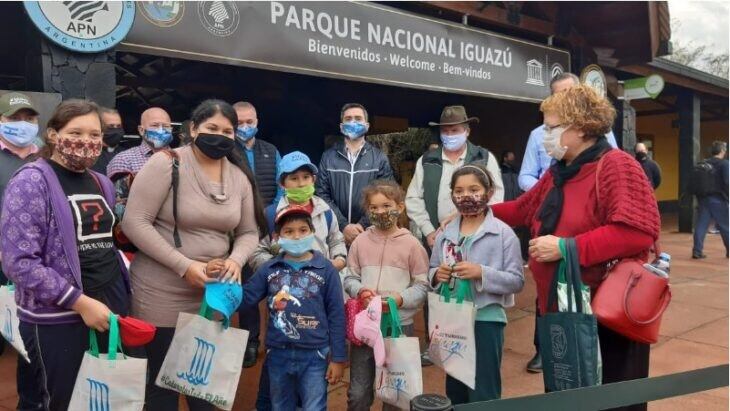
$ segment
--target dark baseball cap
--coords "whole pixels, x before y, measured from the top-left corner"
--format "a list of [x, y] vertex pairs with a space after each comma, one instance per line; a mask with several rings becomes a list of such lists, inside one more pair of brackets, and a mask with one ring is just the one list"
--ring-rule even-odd
[[32, 103], [31, 99], [23, 93], [12, 92], [0, 96], [0, 114], [7, 117], [14, 115], [18, 111], [22, 109], [29, 109], [37, 115], [39, 113]]

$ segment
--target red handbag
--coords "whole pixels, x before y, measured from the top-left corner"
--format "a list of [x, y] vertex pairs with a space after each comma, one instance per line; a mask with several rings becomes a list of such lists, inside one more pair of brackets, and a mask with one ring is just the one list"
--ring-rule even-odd
[[[643, 267], [643, 262], [638, 259], [627, 258], [618, 261], [609, 269], [604, 279], [593, 296], [591, 306], [594, 314], [600, 324], [632, 340], [647, 344], [657, 343], [662, 315], [671, 301], [671, 292], [668, 278], [664, 278], [652, 273]], [[602, 164], [602, 158], [598, 164], [596, 174], [596, 193], [599, 194], [599, 174]], [[654, 251], [657, 257], [660, 253], [658, 243], [654, 243]]]
[[353, 344], [357, 346], [362, 346], [363, 342], [356, 338], [354, 334], [354, 327], [355, 317], [359, 312], [363, 310], [360, 298], [349, 298], [345, 304], [346, 330], [346, 338]]
[[657, 343], [662, 315], [671, 301], [671, 292], [668, 278], [663, 278], [652, 273], [645, 269], [640, 261], [635, 259], [625, 259], [618, 262], [609, 270], [605, 279], [598, 288], [592, 299], [593, 314], [597, 317], [598, 322], [610, 329], [632, 340], [643, 343], [650, 344]]

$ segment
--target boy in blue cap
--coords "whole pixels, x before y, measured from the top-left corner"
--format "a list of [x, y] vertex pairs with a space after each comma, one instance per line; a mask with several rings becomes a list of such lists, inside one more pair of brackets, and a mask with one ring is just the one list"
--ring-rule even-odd
[[[275, 231], [281, 251], [277, 256], [261, 266], [249, 281], [244, 291], [243, 306], [254, 307], [265, 297], [269, 311], [269, 321], [266, 338], [267, 356], [261, 381], [261, 388], [268, 387], [273, 410], [293, 410], [300, 398], [303, 410], [325, 410], [327, 405], [327, 382], [334, 384], [340, 381], [348, 357], [345, 342], [345, 319], [343, 293], [338, 271], [323, 254], [314, 250], [315, 237], [313, 220], [306, 207], [292, 205], [279, 211], [275, 218]], [[268, 409], [268, 403], [260, 408], [257, 402], [257, 409]]]

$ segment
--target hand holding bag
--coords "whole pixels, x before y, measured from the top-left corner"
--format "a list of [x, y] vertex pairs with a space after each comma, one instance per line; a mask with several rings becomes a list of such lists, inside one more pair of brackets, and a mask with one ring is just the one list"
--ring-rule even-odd
[[386, 358], [384, 366], [376, 369], [374, 385], [377, 397], [384, 402], [406, 410], [410, 408], [410, 400], [423, 393], [422, 367], [421, 369], [419, 341], [417, 337], [407, 337], [403, 335], [397, 306], [393, 298], [388, 298], [389, 313], [383, 313], [381, 328], [385, 332], [384, 337]]
[[538, 334], [540, 342], [540, 352], [543, 362], [543, 373], [544, 383], [547, 391], [558, 391], [600, 384], [599, 348], [596, 318], [592, 315], [583, 313], [582, 285], [578, 255], [574, 238], [560, 239], [560, 246], [563, 257], [559, 264], [554, 277], [548, 299], [548, 310], [556, 306], [558, 288], [556, 284], [564, 278], [567, 285], [568, 312], [547, 312], [538, 318]]
[[19, 331], [19, 320], [17, 316], [17, 306], [15, 300], [15, 289], [13, 284], [0, 286], [0, 317], [1, 327], [0, 332], [5, 340], [12, 346], [13, 346], [20, 356], [24, 358], [29, 364], [30, 362], [27, 351]]
[[[100, 354], [95, 330], [89, 329], [90, 349], [84, 355], [77, 377], [68, 410], [111, 411], [140, 411], [144, 408], [147, 365], [147, 359], [129, 358], [125, 357], [121, 349], [121, 339], [119, 334], [118, 317], [111, 313], [110, 322], [108, 354]], [[122, 358], [118, 358], [118, 354], [122, 354]]]
[[465, 297], [472, 294], [470, 280], [456, 279], [456, 301], [452, 303], [450, 289], [445, 283], [440, 286], [440, 294], [428, 293], [429, 315], [429, 330], [430, 336], [429, 355], [434, 364], [445, 371], [450, 376], [460, 381], [471, 389], [475, 389], [476, 365], [476, 352], [474, 331], [476, 315], [476, 310], [472, 301], [465, 301]]
[[225, 411], [232, 409], [241, 373], [241, 366], [249, 334], [247, 330], [226, 327], [224, 323], [212, 320], [212, 312], [203, 299], [198, 315], [183, 313], [179, 314], [174, 336], [155, 382], [157, 386], [179, 392], [185, 395], [202, 399]]

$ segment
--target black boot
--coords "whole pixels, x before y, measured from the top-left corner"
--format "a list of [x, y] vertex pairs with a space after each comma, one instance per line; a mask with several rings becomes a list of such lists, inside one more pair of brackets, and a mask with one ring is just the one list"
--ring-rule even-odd
[[249, 341], [245, 351], [243, 363], [243, 368], [248, 368], [252, 367], [256, 364], [257, 360], [259, 344], [259, 341], [253, 340], [254, 341]]
[[534, 357], [527, 363], [527, 371], [531, 373], [541, 373], [542, 371], [542, 361], [540, 353], [536, 353]]

